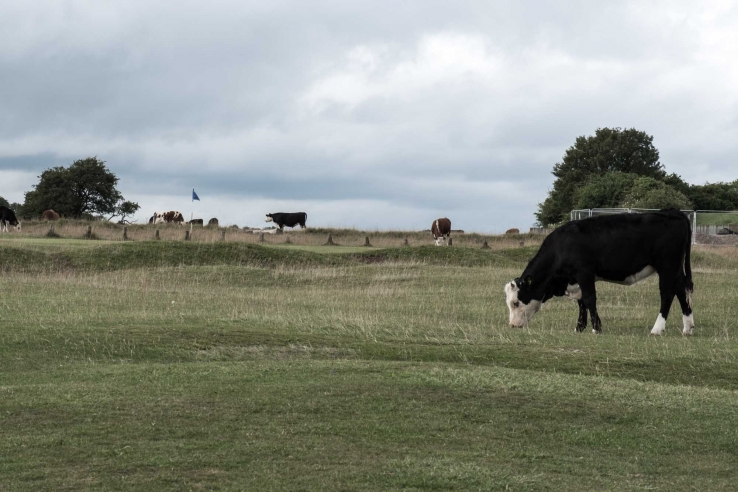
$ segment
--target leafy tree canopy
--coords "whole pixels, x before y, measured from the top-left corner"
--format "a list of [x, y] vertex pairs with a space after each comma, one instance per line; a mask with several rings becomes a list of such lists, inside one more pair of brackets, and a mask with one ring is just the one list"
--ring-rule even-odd
[[61, 166], [48, 169], [41, 174], [39, 183], [30, 191], [25, 194], [24, 215], [29, 216], [38, 216], [48, 209], [52, 209], [64, 217], [80, 218], [92, 215], [108, 215], [115, 216], [124, 200], [122, 195], [116, 187], [119, 178], [106, 167], [104, 162], [95, 157], [78, 160], [67, 168]]
[[610, 172], [600, 176], [599, 175], [591, 176], [583, 186], [577, 189], [575, 193], [573, 209], [612, 208], [619, 208], [633, 187], [639, 176], [633, 173]]
[[689, 196], [694, 204], [696, 210], [738, 210], [738, 180], [728, 183], [716, 183], [701, 185], [694, 185], [690, 186]]
[[540, 224], [547, 225], [558, 223], [566, 217], [569, 211], [573, 209], [577, 188], [584, 184], [593, 175], [599, 176], [612, 172], [628, 173], [660, 179], [665, 178], [665, 172], [659, 160], [658, 150], [653, 146], [653, 137], [635, 129], [601, 128], [596, 130], [595, 135], [587, 137], [581, 136], [577, 138], [574, 145], [567, 150], [561, 162], [556, 164], [552, 172], [556, 178], [553, 187], [545, 201], [539, 205], [539, 211], [535, 214]]
[[682, 209], [692, 209], [693, 205], [689, 199], [683, 194], [674, 188], [661, 181], [648, 177], [637, 177], [631, 189], [628, 194], [621, 203], [622, 207], [631, 208], [658, 209], [671, 208]]
[[8, 208], [12, 208], [9, 203], [4, 197], [0, 196], [0, 206], [4, 206]]

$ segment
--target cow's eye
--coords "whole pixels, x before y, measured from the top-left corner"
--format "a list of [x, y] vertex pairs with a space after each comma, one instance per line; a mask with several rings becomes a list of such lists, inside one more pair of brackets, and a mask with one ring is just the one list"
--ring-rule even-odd
[[520, 306], [520, 302], [518, 301], [516, 301], [513, 303], [514, 307], [518, 307]]

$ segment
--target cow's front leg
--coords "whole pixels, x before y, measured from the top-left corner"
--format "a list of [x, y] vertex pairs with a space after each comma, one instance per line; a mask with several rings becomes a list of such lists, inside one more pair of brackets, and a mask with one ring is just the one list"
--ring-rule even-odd
[[587, 325], [587, 309], [582, 300], [578, 300], [579, 311], [579, 315], [576, 327], [576, 332], [581, 332], [585, 330]]

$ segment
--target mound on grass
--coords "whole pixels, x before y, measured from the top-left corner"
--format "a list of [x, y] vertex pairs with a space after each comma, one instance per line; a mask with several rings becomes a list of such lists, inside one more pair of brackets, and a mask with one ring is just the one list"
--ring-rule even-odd
[[70, 241], [69, 246], [29, 248], [14, 244], [3, 245], [0, 249], [0, 271], [26, 271], [30, 272], [71, 270], [78, 271], [108, 271], [152, 267], [234, 265], [266, 267], [287, 266], [345, 266], [384, 262], [442, 264], [458, 266], [523, 266], [535, 252], [535, 248], [521, 248], [491, 252], [468, 248], [440, 248], [433, 246], [390, 248], [360, 252], [324, 254], [285, 247], [266, 246], [242, 243], [207, 243], [161, 242], [102, 243], [94, 247], [83, 247]]

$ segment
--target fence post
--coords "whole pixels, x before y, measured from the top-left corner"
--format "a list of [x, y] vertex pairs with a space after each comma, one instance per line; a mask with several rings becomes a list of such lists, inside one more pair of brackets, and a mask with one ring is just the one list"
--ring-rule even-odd
[[92, 230], [92, 226], [90, 225], [88, 225], [87, 228], [86, 236], [84, 236], [88, 239], [91, 239]]
[[224, 242], [225, 240], [225, 230], [222, 230], [221, 233], [221, 242]]
[[326, 245], [335, 245], [332, 238], [332, 234], [329, 234], [328, 239]]
[[55, 234], [55, 229], [54, 231], [55, 227], [54, 224], [51, 224], [50, 229], [50, 233], [51, 235]]
[[160, 240], [160, 233], [159, 229], [156, 229], [155, 232], [155, 240]]
[[372, 246], [369, 240], [369, 238], [367, 235], [365, 238], [365, 242], [364, 246], [366, 247], [370, 247]]
[[452, 246], [453, 242], [451, 237], [449, 237], [448, 246]]
[[190, 232], [191, 231], [187, 230], [185, 232], [185, 236], [184, 240], [186, 241], [189, 241], [190, 239]]
[[408, 237], [406, 236], [403, 243], [403, 246], [409, 246]]
[[265, 242], [265, 240], [264, 233], [261, 233], [260, 236], [260, 242]]
[[519, 245], [520, 247], [524, 247], [524, 242], [522, 239], [519, 243]]
[[286, 244], [291, 244], [291, 240], [289, 235], [286, 235], [285, 245]]
[[487, 241], [485, 240], [482, 245], [481, 249], [490, 249], [490, 248]]
[[124, 227], [123, 230], [123, 241], [128, 240], [127, 229], [127, 227]]

